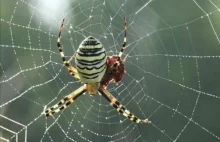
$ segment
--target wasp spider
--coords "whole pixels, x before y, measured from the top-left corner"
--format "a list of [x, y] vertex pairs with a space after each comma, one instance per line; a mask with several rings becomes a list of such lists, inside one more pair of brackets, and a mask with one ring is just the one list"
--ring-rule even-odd
[[90, 36], [83, 40], [74, 56], [75, 60], [76, 68], [71, 65], [70, 61], [74, 58], [72, 57], [67, 61], [62, 50], [60, 42], [61, 40], [61, 33], [63, 28], [64, 22], [64, 18], [60, 27], [59, 36], [57, 42], [57, 46], [61, 55], [63, 62], [67, 68], [71, 76], [80, 80], [85, 84], [70, 94], [66, 96], [55, 105], [49, 108], [45, 112], [45, 116], [50, 116], [61, 111], [71, 104], [80, 96], [87, 91], [91, 95], [95, 95], [98, 91], [117, 111], [132, 121], [138, 123], [148, 123], [148, 120], [142, 120], [138, 118], [128, 110], [108, 91], [106, 89], [108, 85], [111, 81], [115, 81], [117, 83], [121, 80], [125, 72], [125, 67], [123, 61], [121, 57], [126, 45], [126, 31], [127, 29], [126, 18], [124, 18], [124, 41], [119, 55], [107, 56], [102, 44], [94, 37]]

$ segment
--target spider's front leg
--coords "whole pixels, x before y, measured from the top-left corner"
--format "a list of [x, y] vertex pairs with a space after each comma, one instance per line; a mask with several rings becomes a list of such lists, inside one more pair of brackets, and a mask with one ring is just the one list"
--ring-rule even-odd
[[70, 94], [65, 97], [63, 98], [65, 99], [60, 100], [57, 104], [49, 108], [45, 111], [45, 115], [48, 116], [50, 116], [54, 114], [55, 113], [57, 113], [64, 109], [71, 104], [80, 96], [86, 91], [86, 86], [84, 85], [82, 86]]
[[118, 112], [119, 112], [132, 121], [136, 123], [149, 123], [148, 119], [142, 120], [138, 118], [134, 115], [121, 104], [118, 101], [114, 96], [105, 89], [102, 86], [99, 90], [100, 93], [109, 101], [112, 106], [116, 108]]
[[65, 56], [64, 55], [64, 51], [63, 53], [62, 49], [60, 41], [61, 43], [61, 33], [63, 28], [64, 22], [65, 19], [64, 18], [60, 27], [59, 33], [57, 41], [57, 46], [58, 48], [63, 61], [63, 62], [69, 71], [69, 72], [71, 76], [76, 78], [79, 79], [79, 76], [78, 76], [76, 68], [75, 68], [70, 64], [71, 60], [75, 57], [73, 55], [67, 62]]

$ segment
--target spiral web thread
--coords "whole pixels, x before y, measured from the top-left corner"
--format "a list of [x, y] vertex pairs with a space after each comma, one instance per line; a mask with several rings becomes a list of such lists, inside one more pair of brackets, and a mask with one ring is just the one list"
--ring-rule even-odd
[[[172, 0], [165, 1], [161, 0], [152, 0], [135, 2], [131, 0], [115, 0], [111, 1], [103, 0], [79, 0], [51, 1], [51, 4], [59, 3], [53, 7], [54, 15], [45, 17], [50, 11], [50, 7], [45, 11], [41, 10], [45, 3], [40, 1], [16, 0], [18, 1], [2, 1], [1, 28], [1, 54], [0, 69], [1, 99], [0, 106], [1, 112], [0, 141], [40, 141], [44, 142], [91, 141], [111, 141], [140, 142], [144, 141], [165, 142], [197, 141], [201, 140], [215, 142], [220, 141], [220, 127], [219, 116], [220, 101], [218, 77], [220, 54], [220, 29], [219, 25], [220, 3], [216, 0], [210, 0], [203, 2], [196, 0], [187, 0], [183, 3]], [[128, 28], [127, 35], [127, 45], [122, 57], [126, 57], [126, 73], [122, 81], [118, 85], [112, 84], [107, 88], [119, 101], [140, 118], [151, 120], [151, 124], [135, 124], [118, 113], [103, 97], [98, 94], [92, 97], [85, 93], [73, 104], [62, 112], [49, 118], [44, 117], [43, 111], [48, 107], [55, 104], [62, 98], [81, 86], [81, 82], [69, 76], [68, 72], [63, 64], [56, 46], [57, 35], [62, 18], [66, 19], [62, 36], [62, 46], [67, 59], [73, 55], [84, 38], [91, 35], [99, 39], [103, 44], [109, 56], [119, 53], [123, 39], [123, 21], [124, 15], [127, 19]]]

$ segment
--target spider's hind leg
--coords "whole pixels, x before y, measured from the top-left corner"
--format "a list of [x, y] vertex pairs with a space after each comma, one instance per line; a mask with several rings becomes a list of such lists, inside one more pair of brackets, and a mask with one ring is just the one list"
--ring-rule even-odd
[[127, 29], [127, 24], [126, 17], [124, 17], [124, 39], [121, 50], [118, 56], [121, 58], [122, 55], [124, 51], [127, 41], [127, 37], [126, 33]]
[[79, 79], [79, 76], [78, 76], [76, 68], [74, 68], [70, 63], [73, 58], [74, 58], [74, 54], [67, 62], [64, 54], [64, 53], [61, 46], [61, 35], [63, 28], [65, 18], [64, 20], [63, 18], [62, 23], [60, 27], [59, 33], [57, 41], [57, 46], [61, 56], [64, 64], [67, 68], [68, 69], [71, 76], [75, 78]]

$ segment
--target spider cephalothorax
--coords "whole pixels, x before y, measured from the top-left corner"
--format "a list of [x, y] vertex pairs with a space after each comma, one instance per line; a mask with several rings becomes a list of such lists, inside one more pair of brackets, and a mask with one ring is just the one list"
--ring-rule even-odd
[[[55, 105], [49, 108], [45, 112], [45, 116], [49, 116], [62, 110], [72, 103], [80, 96], [87, 91], [91, 95], [96, 95], [97, 91], [107, 99], [111, 105], [117, 109], [117, 111], [124, 115], [124, 116], [137, 123], [146, 123], [150, 121], [146, 120], [142, 120], [138, 118], [134, 115], [121, 104], [118, 101], [111, 93], [106, 90], [109, 83], [113, 81], [117, 83], [121, 81], [123, 76], [125, 72], [125, 67], [121, 57], [126, 45], [126, 29], [127, 31], [126, 19], [124, 19], [124, 42], [121, 49], [119, 55], [110, 56], [106, 56], [105, 50], [102, 44], [95, 38], [91, 36], [85, 38], [80, 45], [75, 55], [73, 56], [67, 61], [62, 50], [60, 42], [62, 28], [63, 30], [64, 18], [60, 28], [59, 36], [57, 42], [57, 46], [60, 52], [63, 62], [66, 66], [71, 76], [80, 80], [85, 84], [65, 97], [61, 100]], [[73, 58], [75, 57], [76, 68], [71, 65], [70, 62]]]

